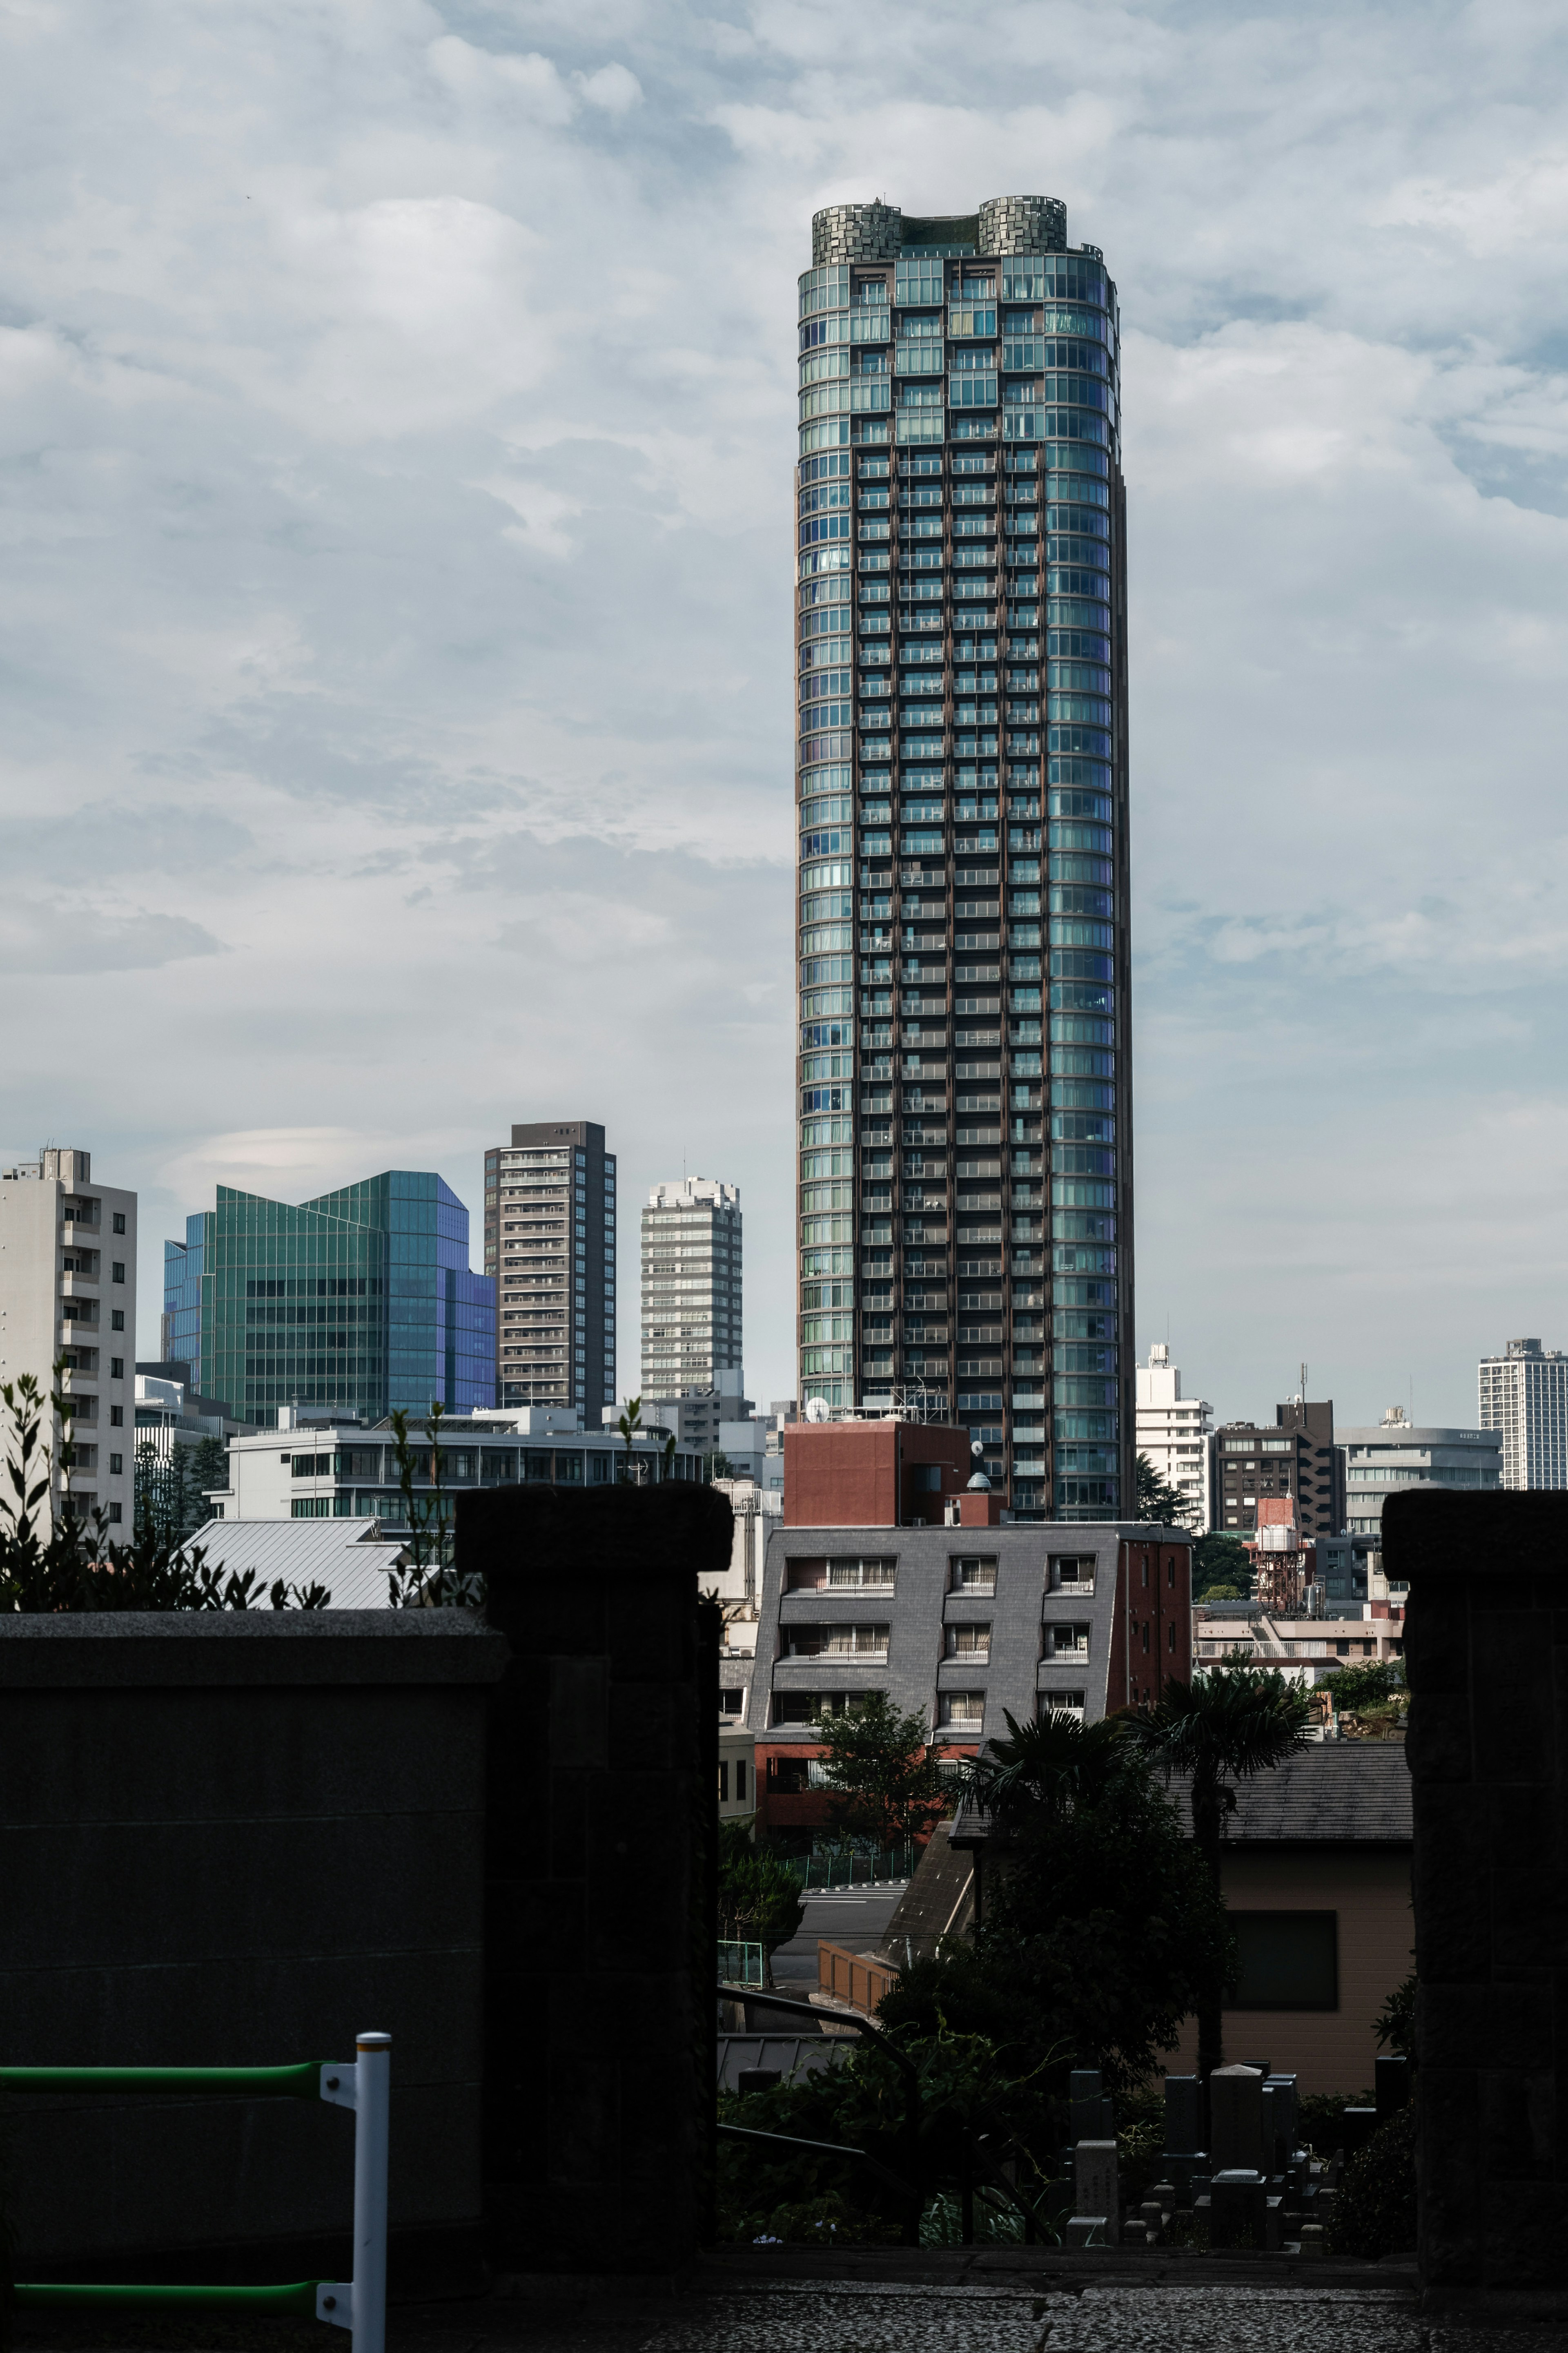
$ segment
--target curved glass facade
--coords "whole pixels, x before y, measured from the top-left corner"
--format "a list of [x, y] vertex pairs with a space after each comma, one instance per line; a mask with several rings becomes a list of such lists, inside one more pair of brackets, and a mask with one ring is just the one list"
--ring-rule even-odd
[[[1119, 460], [1119, 325], [1115, 290], [1096, 250], [994, 254], [926, 241], [926, 227], [883, 206], [841, 206], [816, 226], [855, 257], [800, 278], [801, 418], [797, 472], [797, 798], [799, 806], [799, 1395], [840, 1406], [901, 1402], [968, 1424], [1014, 1510], [1045, 1518], [1098, 1520], [1131, 1512], [1132, 1444], [1124, 503]], [[1031, 218], [1061, 220], [1060, 207], [1019, 198]]]

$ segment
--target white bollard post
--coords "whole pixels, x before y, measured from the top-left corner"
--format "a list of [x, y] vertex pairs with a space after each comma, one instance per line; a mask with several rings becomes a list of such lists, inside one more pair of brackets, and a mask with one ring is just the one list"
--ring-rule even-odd
[[368, 2031], [356, 2035], [353, 2222], [353, 2353], [384, 2353], [388, 2219], [388, 2174], [391, 2035]]

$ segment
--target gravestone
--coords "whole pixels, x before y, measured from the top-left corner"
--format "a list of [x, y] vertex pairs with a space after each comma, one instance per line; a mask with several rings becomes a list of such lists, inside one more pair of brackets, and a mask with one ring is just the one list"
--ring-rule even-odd
[[1374, 2062], [1374, 2091], [1376, 2113], [1379, 2125], [1385, 2123], [1409, 2102], [1410, 2091], [1410, 2073], [1408, 2060], [1402, 2055], [1379, 2055]]
[[1103, 2137], [1104, 2105], [1102, 2075], [1100, 2070], [1073, 2070], [1069, 2075], [1070, 2137], [1074, 2147], [1080, 2139]]
[[1079, 2217], [1102, 2217], [1113, 2222], [1120, 2213], [1117, 2155], [1115, 2140], [1085, 2139], [1077, 2144], [1074, 2150], [1074, 2213]]
[[1209, 2079], [1210, 2123], [1210, 2152], [1216, 2179], [1224, 2171], [1239, 2169], [1261, 2170], [1264, 2159], [1262, 2075], [1251, 2066], [1234, 2064], [1214, 2071]]
[[1228, 2168], [1215, 2172], [1210, 2187], [1209, 2229], [1211, 2247], [1216, 2250], [1245, 2248], [1264, 2249], [1268, 2236], [1268, 2189], [1261, 2172], [1255, 2168]]
[[1568, 2310], [1568, 2135], [1560, 2122], [1568, 2107], [1568, 1959], [1563, 1890], [1568, 1857], [1568, 1495], [1548, 1492], [1462, 1493], [1399, 1493], [1386, 1504], [1382, 1527], [1385, 1572], [1410, 1586], [1403, 1641], [1412, 1703], [1406, 1757], [1413, 1780], [1416, 2007], [1416, 2148], [1420, 2274], [1427, 2309], [1462, 2303], [1489, 2314], [1548, 2317]]
[[1167, 2075], [1164, 2082], [1165, 2149], [1173, 2154], [1191, 2154], [1203, 2147], [1201, 2083], [1196, 2075]]

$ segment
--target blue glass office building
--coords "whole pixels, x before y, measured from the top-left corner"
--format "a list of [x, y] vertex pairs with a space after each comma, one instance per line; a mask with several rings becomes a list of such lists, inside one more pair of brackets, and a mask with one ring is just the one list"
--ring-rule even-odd
[[796, 569], [799, 1064], [799, 1395], [834, 1406], [898, 1405], [967, 1424], [993, 1482], [1020, 1516], [1100, 1522], [1131, 1511], [1133, 1434], [1125, 554], [1116, 293], [1098, 247], [1069, 244], [1060, 202], [1027, 195], [987, 200], [971, 216], [918, 219], [884, 202], [836, 205], [814, 217], [812, 267], [800, 277]]
[[374, 1421], [398, 1408], [423, 1414], [437, 1399], [452, 1411], [489, 1410], [495, 1403], [495, 1285], [468, 1268], [468, 1212], [443, 1179], [430, 1172], [390, 1171], [295, 1207], [219, 1186], [216, 1208], [189, 1218], [185, 1242], [166, 1241], [163, 1354], [190, 1361], [195, 1387], [226, 1400], [239, 1419], [273, 1425], [281, 1405], [333, 1405]]

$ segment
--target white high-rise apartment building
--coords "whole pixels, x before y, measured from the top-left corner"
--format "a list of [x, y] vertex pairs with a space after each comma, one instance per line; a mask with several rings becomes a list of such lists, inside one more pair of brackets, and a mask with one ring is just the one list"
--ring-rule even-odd
[[0, 1382], [32, 1374], [48, 1398], [59, 1366], [60, 1394], [73, 1398], [69, 1465], [66, 1464], [55, 1414], [46, 1408], [43, 1429], [51, 1447], [50, 1512], [67, 1493], [79, 1517], [101, 1510], [118, 1535], [130, 1535], [133, 1500], [137, 1198], [134, 1192], [93, 1183], [88, 1152], [49, 1148], [33, 1161], [0, 1172]]
[[1509, 1489], [1556, 1489], [1568, 1487], [1568, 1353], [1544, 1350], [1538, 1336], [1510, 1339], [1503, 1355], [1481, 1360], [1479, 1368], [1479, 1417], [1482, 1429], [1500, 1431], [1502, 1440], [1502, 1487]]
[[1210, 1527], [1209, 1438], [1213, 1426], [1209, 1402], [1183, 1398], [1180, 1368], [1171, 1364], [1166, 1344], [1152, 1344], [1147, 1365], [1136, 1367], [1136, 1451], [1148, 1457], [1156, 1472], [1184, 1496], [1183, 1523], [1198, 1534]]
[[738, 1187], [715, 1180], [694, 1177], [655, 1186], [642, 1212], [641, 1394], [653, 1398], [676, 1398], [692, 1390], [740, 1391], [742, 1354], [742, 1216]]

